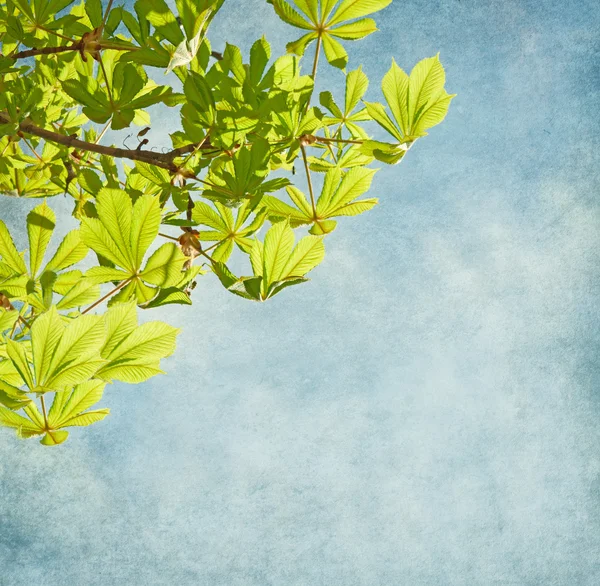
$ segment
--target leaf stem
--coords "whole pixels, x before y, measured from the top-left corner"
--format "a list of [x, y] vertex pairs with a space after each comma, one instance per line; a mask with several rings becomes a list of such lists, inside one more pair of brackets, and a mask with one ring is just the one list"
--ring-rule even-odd
[[24, 141], [27, 145], [36, 158], [41, 162], [43, 162], [43, 160], [35, 150], [34, 148], [27, 139], [24, 138]]
[[50, 432], [49, 427], [46, 409], [45, 402], [43, 395], [41, 395], [40, 398], [41, 404], [44, 420], [45, 427], [45, 431]]
[[106, 25], [111, 7], [112, 9], [113, 0], [109, 0], [108, 5], [106, 9], [101, 27], [102, 31]]
[[122, 282], [109, 292], [100, 299], [81, 312], [81, 316], [87, 313], [99, 305], [107, 299], [119, 291], [133, 280], [133, 277], [130, 277]]
[[34, 23], [35, 28], [41, 30], [64, 40], [74, 42], [74, 39], [47, 28], [41, 25], [37, 24]]
[[113, 112], [117, 110], [114, 102], [111, 88], [109, 82], [107, 74], [103, 62], [102, 57], [100, 54], [98, 58], [105, 82], [107, 87], [107, 91], [109, 99]]
[[313, 219], [317, 220], [316, 219], [317, 214], [316, 210], [316, 206], [313, 188], [311, 176], [306, 154], [305, 146], [301, 143], [300, 145], [306, 174], [311, 201], [313, 213]]
[[322, 31], [319, 31], [318, 35], [317, 42], [314, 59], [312, 71], [312, 76], [314, 82], [316, 76], [318, 64], [322, 42]]
[[315, 137], [317, 142], [330, 143], [356, 144], [362, 145], [366, 141], [362, 140], [356, 140], [336, 138], [319, 137]]
[[109, 128], [111, 124], [112, 120], [112, 116], [106, 124], [100, 133], [95, 142], [95, 144], [99, 144], [99, 143]]

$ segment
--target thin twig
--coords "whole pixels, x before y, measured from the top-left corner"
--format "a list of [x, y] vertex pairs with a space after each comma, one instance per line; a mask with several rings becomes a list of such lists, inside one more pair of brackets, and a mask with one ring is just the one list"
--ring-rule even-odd
[[158, 235], [165, 238], [175, 241], [179, 242], [179, 239], [175, 237], [162, 233], [159, 232]]
[[40, 162], [43, 162], [43, 160], [38, 154], [35, 150], [33, 146], [25, 138], [23, 139], [31, 151]]

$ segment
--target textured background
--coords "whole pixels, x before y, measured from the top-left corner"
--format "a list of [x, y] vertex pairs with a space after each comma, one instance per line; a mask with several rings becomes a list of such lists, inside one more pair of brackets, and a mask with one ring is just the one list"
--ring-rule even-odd
[[[369, 98], [379, 100], [378, 82], [394, 56], [404, 69], [439, 50], [447, 72], [449, 91], [458, 93], [446, 121], [417, 144], [400, 166], [381, 170], [373, 185], [382, 205], [367, 215], [345, 221], [327, 243], [327, 258], [308, 285], [290, 289], [267, 304], [253, 304], [226, 294], [211, 277], [199, 282], [193, 308], [167, 309], [162, 317], [184, 328], [177, 354], [165, 364], [169, 374], [142, 386], [113, 385], [103, 401], [113, 415], [92, 428], [74, 432], [64, 447], [52, 449], [17, 440], [9, 430], [0, 432], [0, 583], [4, 586], [238, 585], [259, 586], [441, 585], [592, 586], [600, 583], [599, 277], [599, 48], [600, 4], [593, 0], [557, 1], [398, 0], [377, 17], [381, 32], [349, 47], [352, 67], [362, 63], [372, 82]], [[228, 0], [228, 10], [212, 27], [215, 49], [226, 39], [246, 48], [265, 31], [277, 51], [291, 38], [291, 29], [279, 23], [263, 0]], [[34, 202], [0, 199], [1, 217], [16, 227]], [[322, 66], [327, 83], [341, 88], [342, 74]], [[66, 216], [70, 203], [54, 200]]]

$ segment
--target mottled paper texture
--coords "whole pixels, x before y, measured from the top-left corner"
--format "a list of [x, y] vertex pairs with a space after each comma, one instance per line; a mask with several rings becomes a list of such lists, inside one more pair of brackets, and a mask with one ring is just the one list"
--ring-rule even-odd
[[[446, 120], [413, 148], [401, 165], [379, 171], [370, 194], [382, 202], [373, 212], [344, 223], [327, 241], [327, 257], [307, 285], [290, 289], [267, 304], [253, 304], [227, 294], [213, 277], [202, 278], [194, 292], [194, 307], [159, 310], [158, 316], [184, 329], [176, 355], [165, 362], [169, 374], [137, 387], [117, 384], [108, 388], [103, 401], [113, 414], [94, 428], [74, 431], [67, 445], [51, 449], [16, 439], [12, 430], [0, 431], [0, 583], [4, 586], [393, 586], [595, 586], [600, 583], [599, 277], [600, 273], [599, 88], [600, 4], [595, 1], [398, 1], [376, 17], [381, 32], [350, 46], [350, 69], [362, 64], [371, 81], [369, 99], [380, 100], [378, 83], [394, 56], [404, 69], [440, 51], [450, 93], [457, 93]], [[276, 53], [294, 36], [263, 0], [228, 1], [210, 31], [215, 50], [227, 40], [247, 48], [265, 32]], [[14, 231], [35, 202], [2, 199], [0, 213]], [[339, 92], [343, 75], [323, 64], [319, 73]], [[164, 145], [175, 117], [153, 120]], [[60, 196], [49, 201], [67, 219], [72, 203]]]

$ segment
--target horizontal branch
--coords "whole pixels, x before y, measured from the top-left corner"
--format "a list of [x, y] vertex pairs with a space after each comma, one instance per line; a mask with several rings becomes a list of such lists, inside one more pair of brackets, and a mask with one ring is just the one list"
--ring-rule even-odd
[[54, 47], [46, 47], [42, 48], [25, 50], [9, 56], [10, 58], [15, 60], [27, 58], [42, 55], [56, 54], [66, 52], [79, 50], [79, 43], [73, 43], [73, 44], [64, 46]]
[[[176, 158], [192, 152], [198, 148], [197, 144], [192, 143], [165, 153], [161, 153], [145, 150], [122, 149], [118, 147], [101, 145], [80, 140], [77, 138], [40, 128], [27, 119], [19, 124], [19, 130], [23, 133], [36, 136], [50, 142], [78, 150], [86, 151], [117, 158], [121, 158], [143, 162], [175, 172], [177, 171], [177, 166], [172, 162]], [[198, 147], [203, 150], [215, 150], [212, 145], [206, 143]], [[7, 124], [11, 121], [0, 113], [0, 124]]]
[[[73, 51], [81, 51], [85, 47], [81, 40], [67, 45], [55, 47], [48, 47], [24, 50], [9, 56], [8, 57], [15, 60], [38, 56], [56, 54]], [[115, 49], [121, 51], [136, 51], [141, 48], [135, 46], [129, 47], [113, 46], [110, 41], [100, 41], [95, 44], [95, 50], [98, 51], [104, 49]], [[219, 61], [223, 59], [222, 53], [216, 51], [212, 51], [210, 56]]]

